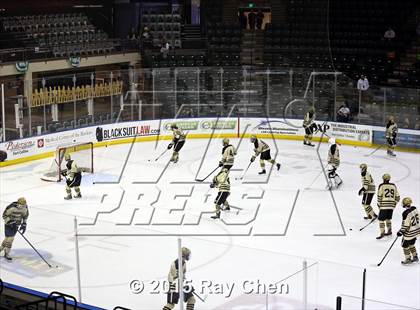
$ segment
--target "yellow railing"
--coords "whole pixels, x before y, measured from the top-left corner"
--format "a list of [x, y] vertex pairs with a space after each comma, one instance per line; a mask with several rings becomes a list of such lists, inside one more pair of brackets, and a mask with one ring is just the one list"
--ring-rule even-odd
[[34, 107], [46, 105], [56, 104], [88, 99], [91, 98], [105, 97], [113, 95], [118, 95], [122, 94], [123, 81], [116, 81], [111, 83], [101, 83], [95, 84], [92, 88], [91, 85], [86, 85], [74, 87], [70, 87], [60, 86], [52, 88], [51, 87], [43, 89], [44, 88], [33, 90], [32, 97], [31, 106]]

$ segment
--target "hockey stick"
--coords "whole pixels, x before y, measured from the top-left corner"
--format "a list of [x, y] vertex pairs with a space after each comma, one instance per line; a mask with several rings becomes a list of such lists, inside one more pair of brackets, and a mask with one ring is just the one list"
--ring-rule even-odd
[[194, 179], [199, 182], [203, 182], [204, 181], [210, 176], [218, 169], [219, 169], [219, 166], [216, 167], [216, 168], [209, 173], [206, 177], [202, 179], [196, 179], [198, 178]]
[[[165, 151], [160, 154], [155, 160], [154, 158], [154, 161], [158, 161], [169, 149], [165, 149]], [[151, 159], [148, 160], [149, 162], [153, 160]]]
[[206, 300], [208, 296], [206, 295], [205, 294], [204, 298], [199, 295], [194, 291], [192, 293], [201, 301], [204, 303]]
[[377, 218], [376, 216], [375, 218], [374, 218], [367, 224], [358, 230], [361, 231], [367, 227], [374, 222]]
[[379, 146], [372, 151], [371, 153], [363, 155], [366, 157], [368, 157], [372, 155], [384, 146], [382, 145]]
[[389, 248], [385, 255], [382, 259], [377, 265], [379, 267], [383, 262], [392, 248], [399, 237], [400, 236], [397, 236]]
[[[21, 230], [17, 230], [19, 233], [32, 248], [39, 256], [49, 267], [50, 268], [52, 268], [52, 265], [47, 262], [46, 260], [36, 249], [24, 235], [24, 234], [19, 231]], [[58, 266], [55, 267], [58, 268]]]
[[325, 171], [328, 166], [328, 163], [324, 168], [324, 169], [319, 172], [319, 173], [314, 179], [311, 184], [307, 187], [305, 187], [305, 191], [306, 190], [310, 189], [315, 182], [323, 172], [324, 171]]
[[242, 180], [245, 176], [252, 163], [253, 162], [250, 162], [244, 172], [241, 177], [235, 179], [238, 180]]

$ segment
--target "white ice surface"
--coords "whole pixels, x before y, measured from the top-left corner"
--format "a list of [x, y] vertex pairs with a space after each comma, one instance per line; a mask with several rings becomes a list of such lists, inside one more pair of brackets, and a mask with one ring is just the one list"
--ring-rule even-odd
[[[366, 309], [403, 309], [401, 305], [420, 309], [420, 265], [400, 266], [403, 255], [399, 239], [381, 267], [376, 266], [394, 240], [395, 235], [377, 242], [378, 224], [373, 224], [360, 233], [359, 228], [367, 224], [357, 191], [361, 186], [358, 165], [366, 162], [378, 186], [382, 173], [390, 173], [402, 197], [410, 196], [417, 206], [420, 201], [420, 158], [418, 154], [398, 153], [396, 159], [387, 157], [382, 149], [367, 158], [372, 149], [342, 146], [339, 173], [344, 182], [342, 188], [328, 192], [323, 174], [308, 188], [322, 169], [315, 148], [308, 148], [295, 141], [266, 140], [271, 146], [282, 166], [279, 172], [272, 170], [271, 175], [259, 176], [258, 161], [254, 162], [243, 180], [237, 180], [248, 165], [253, 148], [247, 139], [241, 142], [231, 177], [232, 193], [228, 200], [234, 208], [222, 214], [223, 221], [210, 220], [216, 189], [210, 189], [208, 181], [201, 183], [194, 181], [195, 177], [202, 178], [216, 167], [221, 156], [221, 139], [210, 141], [206, 140], [188, 140], [181, 152], [179, 163], [166, 166], [170, 155], [169, 151], [158, 161], [153, 161], [166, 147], [167, 142], [147, 142], [95, 148], [94, 175], [84, 175], [82, 187], [83, 200], [64, 201], [64, 183], [49, 183], [40, 180], [40, 174], [50, 166], [51, 158], [0, 169], [1, 195], [0, 213], [11, 202], [23, 195], [28, 201], [30, 214], [26, 236], [55, 267], [51, 269], [42, 262], [20, 236], [16, 237], [12, 252], [15, 259], [10, 263], [0, 258], [0, 276], [4, 281], [46, 292], [56, 290], [78, 296], [74, 230], [74, 217], [78, 220], [80, 263], [83, 302], [109, 309], [119, 305], [134, 309], [161, 309], [167, 301], [165, 293], [151, 294], [156, 281], [165, 280], [171, 263], [177, 256], [177, 239], [179, 234], [184, 245], [191, 249], [192, 255], [187, 267], [187, 276], [201, 295], [208, 295], [205, 303], [197, 300], [196, 309], [302, 309], [304, 275], [302, 271], [303, 261], [307, 260], [307, 295], [310, 309], [333, 309], [337, 295], [361, 296], [363, 268], [367, 269], [367, 298], [401, 306], [394, 306], [367, 301]], [[283, 294], [245, 293], [241, 286], [244, 281], [259, 281], [268, 284], [283, 280]], [[145, 290], [138, 295], [130, 292], [130, 282], [136, 278], [145, 282]], [[344, 309], [360, 309], [360, 300], [343, 297]], [[393, 230], [397, 232], [401, 223], [402, 208], [399, 204], [394, 213]], [[321, 144], [320, 153], [325, 166], [327, 144]], [[221, 283], [235, 285], [229, 298], [226, 286], [219, 290]], [[204, 281], [212, 281], [212, 290], [200, 290]], [[375, 195], [373, 206], [377, 211]], [[0, 235], [5, 234], [1, 224]], [[240, 140], [232, 139], [236, 146]]]

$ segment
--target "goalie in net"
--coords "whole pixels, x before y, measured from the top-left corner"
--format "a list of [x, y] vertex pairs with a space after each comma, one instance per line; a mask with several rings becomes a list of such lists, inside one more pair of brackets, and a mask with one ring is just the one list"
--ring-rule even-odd
[[93, 143], [84, 143], [82, 144], [72, 145], [58, 148], [55, 153], [54, 159], [51, 164], [50, 169], [43, 174], [41, 178], [42, 180], [47, 181], [59, 182], [64, 178], [66, 181], [66, 191], [67, 195], [65, 199], [72, 199], [71, 190], [74, 189], [75, 193], [75, 198], [81, 198], [80, 187], [82, 176], [82, 172], [87, 173], [93, 173]]

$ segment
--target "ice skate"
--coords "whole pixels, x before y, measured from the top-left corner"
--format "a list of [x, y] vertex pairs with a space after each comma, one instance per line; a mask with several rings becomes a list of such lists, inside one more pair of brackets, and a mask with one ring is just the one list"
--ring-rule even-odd
[[82, 196], [80, 192], [79, 193], [73, 196], [73, 198], [80, 199], [78, 198], [82, 198]]
[[70, 194], [66, 196], [63, 198], [66, 200], [71, 200], [72, 199], [72, 195]]
[[278, 172], [280, 169], [281, 165], [282, 164], [278, 163], [276, 165]]
[[5, 259], [9, 261], [12, 261], [12, 257], [5, 253], [4, 256]]
[[217, 212], [215, 215], [211, 216], [212, 219], [220, 219], [220, 212]]
[[412, 261], [413, 263], [418, 262], [419, 262], [419, 260], [418, 256], [414, 256], [412, 259]]
[[384, 236], [385, 238], [385, 233], [381, 233], [378, 237], [375, 238], [378, 240], [379, 240], [383, 238]]
[[266, 174], [266, 170], [264, 169], [257, 174], [261, 175]]
[[401, 262], [402, 265], [408, 265], [414, 262], [409, 258], [406, 259], [402, 261]]

